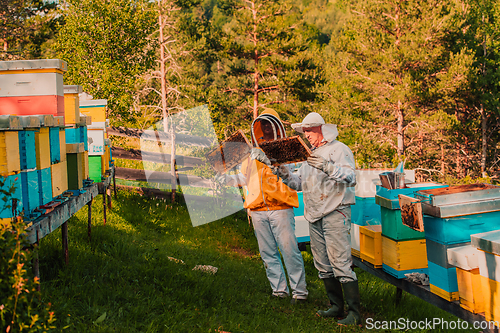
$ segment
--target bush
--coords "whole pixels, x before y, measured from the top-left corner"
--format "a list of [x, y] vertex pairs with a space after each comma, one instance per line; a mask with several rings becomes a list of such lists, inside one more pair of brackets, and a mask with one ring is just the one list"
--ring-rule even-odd
[[56, 319], [54, 313], [50, 311], [50, 302], [47, 306], [40, 302], [40, 294], [38, 290], [39, 280], [37, 277], [33, 277], [29, 268], [32, 254], [26, 247], [28, 245], [25, 238], [25, 225], [21, 218], [13, 219], [11, 223], [0, 223], [0, 295], [2, 295], [0, 301], [0, 326], [2, 332], [48, 332], [55, 329], [54, 323]]

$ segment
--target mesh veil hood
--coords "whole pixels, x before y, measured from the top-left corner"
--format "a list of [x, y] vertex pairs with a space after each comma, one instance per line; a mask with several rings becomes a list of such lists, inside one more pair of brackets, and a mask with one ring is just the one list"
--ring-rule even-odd
[[284, 126], [281, 121], [277, 112], [272, 109], [267, 108], [252, 122], [251, 131], [251, 136], [253, 145], [259, 147], [259, 142], [262, 142], [263, 138], [263, 131], [261, 127], [263, 121], [267, 121], [271, 124], [273, 131], [273, 140], [281, 139], [286, 137], [286, 134]]

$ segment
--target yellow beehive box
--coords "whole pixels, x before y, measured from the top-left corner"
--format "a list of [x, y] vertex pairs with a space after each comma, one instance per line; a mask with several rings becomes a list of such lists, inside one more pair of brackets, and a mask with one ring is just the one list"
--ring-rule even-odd
[[64, 128], [60, 128], [59, 133], [60, 152], [60, 154], [61, 161], [66, 161], [66, 153], [67, 155], [66, 147], [65, 130]]
[[442, 289], [434, 285], [430, 284], [430, 291], [435, 294], [446, 300], [451, 302], [453, 301], [457, 301], [459, 298], [459, 292], [449, 292]]
[[457, 278], [458, 288], [460, 303], [461, 307], [471, 312], [476, 313], [480, 313], [484, 312], [484, 298], [482, 290], [482, 285], [480, 276], [479, 271], [479, 267], [472, 270], [465, 270], [457, 267]]
[[109, 171], [109, 146], [105, 146], [105, 150], [104, 154], [101, 159], [101, 168], [103, 175], [108, 169]]
[[83, 166], [82, 164], [83, 179], [88, 179], [89, 177], [89, 166], [88, 151], [84, 151], [83, 153], [82, 162]]
[[369, 225], [365, 226], [359, 226], [360, 238], [360, 258], [371, 263], [377, 268], [381, 268], [383, 263], [382, 258], [382, 225]]
[[19, 135], [17, 131], [2, 131], [0, 134], [0, 174], [5, 175], [14, 172], [20, 171], [20, 158]]
[[65, 124], [70, 125], [79, 124], [80, 122], [79, 97], [79, 93], [82, 93], [82, 87], [77, 85], [64, 85], [64, 95], [65, 117]]
[[49, 127], [42, 127], [35, 132], [35, 142], [37, 169], [40, 170], [48, 168], [51, 166], [50, 151], [50, 144]]
[[106, 122], [106, 112], [107, 100], [103, 99], [99, 100], [91, 100], [79, 101], [79, 112], [87, 116], [91, 116], [92, 123], [99, 122]]
[[56, 197], [61, 194], [68, 190], [67, 167], [67, 162], [65, 161], [50, 166], [51, 170], [52, 184], [52, 197]]
[[382, 259], [384, 264], [398, 271], [417, 269], [427, 268], [428, 265], [427, 260], [426, 243], [425, 239], [402, 241], [397, 242], [387, 237], [382, 236]]
[[500, 282], [488, 278], [480, 275], [479, 277], [481, 281], [482, 292], [484, 297], [484, 311], [486, 320], [500, 322]]

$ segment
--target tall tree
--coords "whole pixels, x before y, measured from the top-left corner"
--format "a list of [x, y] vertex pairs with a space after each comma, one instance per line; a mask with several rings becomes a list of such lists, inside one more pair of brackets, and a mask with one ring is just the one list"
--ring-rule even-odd
[[151, 45], [149, 38], [156, 27], [155, 22], [157, 18], [154, 12], [151, 8], [154, 4], [146, 0], [111, 0], [107, 1], [85, 0], [66, 0], [67, 6], [60, 11], [65, 20], [65, 25], [59, 32], [55, 45], [56, 55], [68, 62], [68, 71], [65, 75], [65, 83], [82, 85], [84, 90], [95, 98], [104, 98], [108, 100], [108, 107], [111, 112], [111, 121], [116, 124], [131, 121], [139, 114], [132, 107], [137, 84], [141, 74], [150, 68], [154, 67], [155, 50]]
[[430, 90], [440, 79], [451, 78], [440, 74], [447, 73], [450, 66], [448, 52], [444, 39], [450, 27], [452, 4], [448, 0], [425, 1], [421, 0], [397, 1], [384, 0], [380, 1], [369, 0], [367, 1], [353, 1], [351, 9], [353, 15], [344, 32], [345, 37], [339, 40], [339, 49], [347, 53], [346, 72], [350, 77], [350, 82], [354, 84], [353, 88], [361, 98], [356, 106], [364, 111], [365, 120], [376, 125], [370, 132], [394, 148], [398, 156], [402, 158], [409, 143], [405, 132], [417, 125], [420, 117], [435, 110], [438, 105]]
[[2, 0], [0, 3], [0, 60], [25, 59], [37, 58], [42, 56], [44, 43], [53, 38], [56, 32], [60, 18], [55, 14], [56, 3], [51, 1], [33, 0]]
[[225, 35], [223, 42], [225, 47], [222, 60], [217, 66], [216, 70], [219, 75], [217, 83], [221, 85], [222, 92], [230, 97], [237, 109], [231, 111], [241, 113], [245, 119], [248, 116], [257, 117], [260, 108], [280, 104], [287, 106], [289, 114], [293, 115], [300, 106], [301, 102], [314, 100], [315, 96], [313, 89], [317, 79], [317, 73], [308, 53], [307, 49], [311, 42], [308, 38], [307, 31], [298, 13], [286, 1], [268, 0], [235, 0], [225, 6], [227, 13], [231, 15], [231, 20], [223, 28]]
[[460, 28], [457, 32], [453, 46], [457, 48], [467, 48], [474, 56], [474, 61], [471, 65], [473, 75], [470, 78], [470, 85], [467, 93], [462, 96], [467, 105], [462, 112], [461, 118], [464, 123], [469, 122], [474, 118], [477, 125], [469, 135], [469, 140], [480, 134], [478, 138], [478, 147], [480, 171], [483, 177], [487, 176], [500, 161], [496, 152], [497, 144], [500, 138], [498, 134], [500, 126], [500, 5], [497, 1], [481, 0], [463, 0], [461, 10], [457, 15], [460, 21]]

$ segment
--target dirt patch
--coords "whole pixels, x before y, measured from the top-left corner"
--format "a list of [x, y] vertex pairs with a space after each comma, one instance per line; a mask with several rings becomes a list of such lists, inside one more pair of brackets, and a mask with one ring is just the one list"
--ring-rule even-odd
[[247, 250], [237, 247], [231, 247], [231, 250], [241, 256], [246, 257], [251, 257], [255, 254]]

